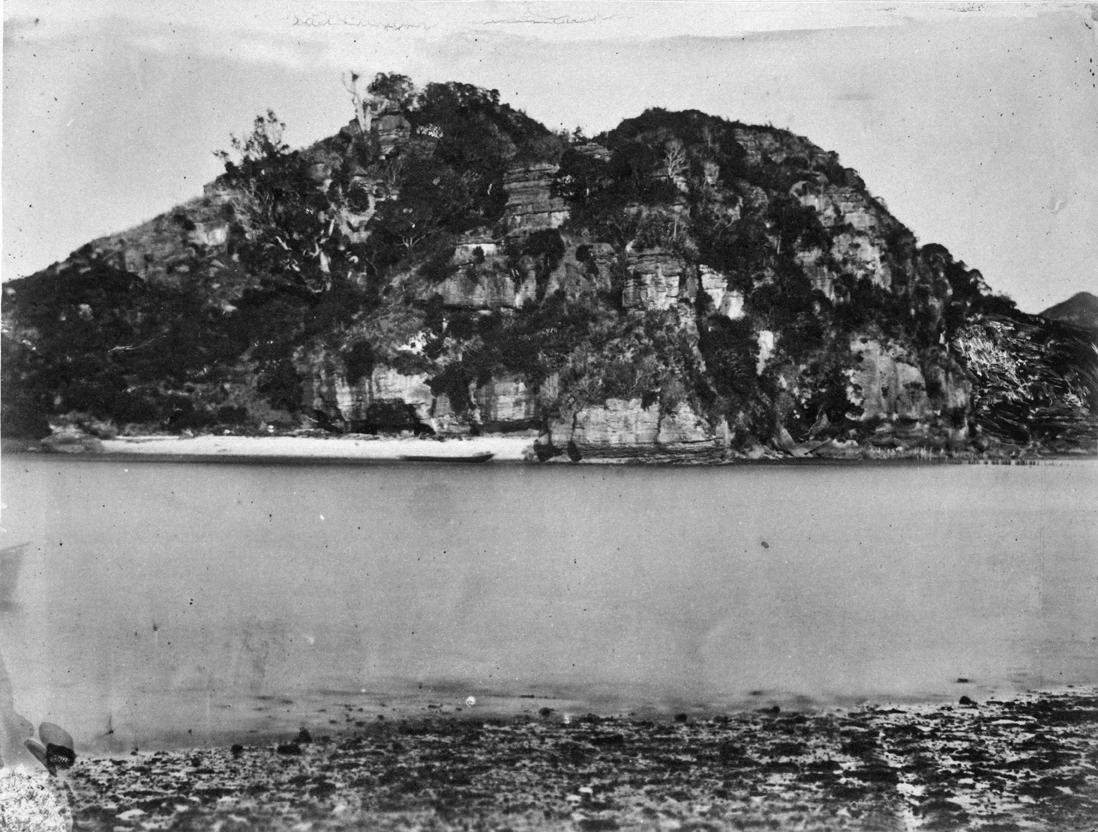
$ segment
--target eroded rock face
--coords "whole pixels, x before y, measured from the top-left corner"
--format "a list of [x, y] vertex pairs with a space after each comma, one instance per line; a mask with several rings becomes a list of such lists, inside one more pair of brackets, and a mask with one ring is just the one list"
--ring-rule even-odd
[[227, 240], [229, 228], [228, 223], [223, 221], [218, 222], [198, 223], [193, 231], [189, 235], [189, 240], [193, 243], [207, 247], [215, 247], [222, 246]]
[[608, 268], [599, 268], [597, 260], [592, 267], [585, 263], [580, 263], [571, 256], [566, 256], [550, 276], [546, 286], [546, 295], [559, 291], [574, 299], [591, 296], [599, 292], [608, 292], [611, 287]]
[[758, 355], [756, 369], [756, 373], [761, 373], [766, 366], [770, 358], [774, 354], [776, 343], [776, 336], [774, 332], [769, 330], [762, 330], [757, 333]]
[[474, 398], [482, 425], [489, 429], [502, 429], [528, 427], [535, 421], [536, 409], [534, 392], [522, 379], [512, 378], [495, 379], [477, 388]]
[[887, 221], [879, 207], [862, 192], [849, 186], [837, 186], [808, 181], [802, 181], [793, 186], [790, 193], [804, 206], [815, 208], [821, 225], [829, 229], [848, 223], [856, 231], [876, 233]]
[[525, 410], [521, 403], [522, 391], [504, 385], [498, 391], [490, 384], [485, 392], [470, 396], [474, 406], [472, 411], [457, 412], [446, 394], [433, 394], [429, 384], [429, 375], [424, 373], [403, 373], [392, 367], [381, 365], [374, 367], [368, 376], [348, 381], [346, 366], [340, 354], [318, 347], [298, 356], [296, 364], [303, 381], [303, 404], [305, 412], [331, 427], [345, 431], [364, 430], [421, 430], [428, 428], [442, 435], [466, 434], [481, 419], [478, 405], [487, 405], [491, 412], [500, 414], [500, 421], [506, 427], [506, 416]]
[[733, 134], [736, 141], [744, 148], [747, 164], [756, 165], [762, 165], [765, 156], [776, 162], [781, 162], [787, 157], [788, 153], [776, 136], [773, 131], [748, 127], [734, 129]]
[[[601, 242], [574, 242], [566, 248], [565, 255], [560, 265], [550, 276], [546, 290], [547, 294], [560, 291], [572, 299], [599, 293], [608, 293], [612, 289], [610, 276], [618, 256], [612, 244]], [[588, 253], [582, 262], [579, 258], [579, 247], [585, 245]]]
[[366, 410], [366, 388], [362, 380], [348, 382], [344, 365], [340, 358], [325, 351], [321, 353], [314, 352], [304, 363], [303, 403], [306, 412], [326, 417], [334, 424], [347, 429], [353, 420], [363, 418]]
[[351, 243], [364, 243], [369, 237], [367, 225], [384, 201], [393, 197], [393, 193], [381, 184], [364, 175], [358, 175], [351, 181], [350, 189], [355, 198], [355, 203], [359, 206], [359, 210], [353, 210], [349, 205], [344, 207], [340, 214], [341, 229]]
[[881, 238], [866, 233], [858, 232], [847, 232], [834, 235], [832, 243], [831, 255], [838, 264], [840, 273], [848, 272], [861, 279], [866, 279], [883, 288], [890, 289], [892, 280], [891, 271], [884, 259]]
[[[836, 154], [825, 151], [807, 139], [787, 132], [759, 126], [739, 125], [733, 131], [733, 136], [745, 151], [746, 161], [749, 165], [756, 166], [764, 164], [767, 160], [779, 164], [794, 158], [802, 165], [818, 170], [822, 170], [837, 166], [838, 158]], [[847, 169], [846, 174], [850, 185], [857, 187], [862, 184], [854, 172]]]
[[703, 264], [699, 269], [699, 285], [705, 291], [712, 301], [716, 312], [734, 320], [742, 318], [744, 314], [744, 297], [741, 291], [727, 289], [727, 276]]
[[943, 370], [938, 367], [930, 367], [925, 370], [927, 388], [933, 405], [957, 412], [965, 411], [970, 407], [971, 401], [972, 385], [961, 370]]
[[518, 309], [536, 296], [536, 282], [532, 274], [517, 279], [511, 275], [498, 272], [476, 270], [472, 274], [465, 270], [448, 278], [436, 288], [437, 293], [447, 306], [473, 309], [490, 310], [504, 308]]
[[659, 433], [660, 415], [658, 406], [643, 408], [640, 399], [628, 400], [610, 399], [602, 406], [586, 407], [575, 414], [568, 439], [581, 448], [592, 446], [650, 445], [656, 443]]
[[822, 249], [801, 250], [795, 257], [815, 287], [833, 299], [833, 282], [844, 271], [886, 289], [892, 288], [893, 274], [883, 245], [884, 235], [897, 224], [881, 204], [856, 187], [831, 185], [822, 175], [817, 179], [798, 182], [789, 191], [802, 205], [815, 210], [821, 225], [832, 233], [832, 245], [826, 258]]
[[316, 346], [300, 357], [296, 363], [303, 380], [303, 405], [307, 413], [321, 414], [334, 424], [348, 429], [354, 424], [368, 421], [370, 405], [382, 402], [400, 402], [411, 407], [416, 418], [429, 425], [436, 399], [427, 384], [427, 376], [423, 374], [403, 374], [384, 366], [375, 367], [369, 376], [349, 380], [343, 359], [337, 354]]
[[662, 413], [659, 430], [657, 437], [657, 444], [667, 446], [698, 444], [702, 443], [707, 444], [713, 442], [713, 433], [703, 421], [688, 404], [682, 403], [673, 410]]
[[894, 417], [911, 420], [923, 420], [930, 414], [931, 404], [926, 391], [926, 382], [920, 368], [908, 362], [906, 353], [896, 348], [887, 348], [875, 339], [860, 338], [852, 340], [851, 349], [860, 359], [852, 375], [852, 384], [856, 386], [864, 419], [879, 418], [889, 419]]
[[560, 227], [570, 215], [565, 201], [551, 194], [551, 184], [559, 166], [548, 162], [514, 166], [505, 175], [504, 187], [508, 195], [508, 201], [505, 209], [504, 220], [509, 232], [525, 233], [543, 229]]
[[356, 395], [349, 422], [353, 426], [359, 425], [372, 426], [377, 423], [379, 414], [407, 412], [409, 418], [404, 427], [418, 430], [425, 425], [438, 434], [466, 434], [479, 417], [476, 411], [462, 414], [456, 412], [446, 394], [435, 395], [430, 388], [427, 374], [405, 374], [385, 365], [374, 368], [369, 378], [359, 381], [354, 387]]
[[430, 420], [436, 398], [427, 383], [428, 379], [427, 374], [403, 374], [389, 367], [376, 367], [365, 382], [356, 385], [362, 392], [361, 399], [355, 402], [357, 409], [354, 418], [365, 418], [365, 407], [372, 403], [382, 401], [401, 401], [414, 409], [417, 417], [425, 423]]
[[341, 424], [348, 418], [355, 398], [345, 377], [346, 371], [341, 359], [327, 350], [318, 347], [314, 347], [295, 355], [295, 368], [302, 379], [302, 406], [306, 414], [316, 414]]
[[829, 266], [825, 253], [819, 248], [799, 250], [794, 257], [795, 261], [802, 269], [814, 288], [820, 291], [830, 299], [834, 300], [834, 282], [837, 275]]
[[603, 449], [630, 447], [651, 449], [663, 446], [676, 446], [713, 443], [713, 434], [687, 403], [681, 403], [672, 411], [662, 412], [658, 402], [644, 408], [641, 400], [608, 399], [604, 405], [586, 407], [574, 413], [571, 420], [566, 419], [551, 425], [553, 442], [559, 446], [572, 442], [581, 453]]
[[662, 248], [648, 249], [638, 252], [630, 248], [626, 250], [626, 260], [629, 277], [623, 289], [622, 302], [626, 308], [665, 309], [672, 307], [682, 298], [694, 299], [687, 283], [693, 276], [687, 265], [680, 257]]
[[456, 244], [453, 257], [453, 262], [462, 265], [490, 259], [498, 259], [501, 254], [501, 247], [498, 241], [493, 238], [489, 232], [481, 230], [461, 236]]
[[373, 128], [376, 132], [378, 139], [382, 156], [388, 156], [393, 149], [406, 142], [411, 133], [411, 124], [393, 104], [387, 111], [380, 114], [373, 122]]

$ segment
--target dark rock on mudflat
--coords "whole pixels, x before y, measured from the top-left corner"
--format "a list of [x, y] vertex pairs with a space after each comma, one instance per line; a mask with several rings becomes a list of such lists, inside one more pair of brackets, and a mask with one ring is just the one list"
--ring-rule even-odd
[[592, 745], [598, 747], [604, 747], [623, 746], [627, 743], [624, 735], [620, 733], [607, 733], [590, 736], [587, 741]]
[[894, 784], [898, 782], [898, 771], [886, 765], [869, 765], [864, 768], [852, 770], [849, 775], [865, 782], [872, 783], [881, 783]]
[[855, 737], [842, 745], [842, 751], [849, 755], [859, 757], [879, 751], [879, 745], [875, 739], [867, 737]]
[[608, 832], [619, 829], [620, 825], [612, 818], [587, 818], [576, 821], [576, 827], [583, 832]]
[[718, 753], [718, 759], [722, 762], [726, 763], [733, 762], [738, 762], [743, 759], [744, 753], [742, 746], [740, 744], [730, 741], [725, 741], [719, 746]]

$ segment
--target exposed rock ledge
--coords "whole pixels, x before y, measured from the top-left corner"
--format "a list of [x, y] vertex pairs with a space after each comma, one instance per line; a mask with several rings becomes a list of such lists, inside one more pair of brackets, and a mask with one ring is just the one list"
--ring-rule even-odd
[[664, 409], [657, 402], [646, 408], [640, 399], [609, 399], [604, 405], [586, 407], [550, 423], [548, 437], [543, 437], [540, 446], [550, 449], [566, 449], [568, 457], [574, 461], [582, 459], [624, 459], [641, 458], [651, 461], [671, 461], [681, 459], [700, 461], [721, 459], [725, 451], [714, 434], [688, 404], [681, 403], [673, 409]]

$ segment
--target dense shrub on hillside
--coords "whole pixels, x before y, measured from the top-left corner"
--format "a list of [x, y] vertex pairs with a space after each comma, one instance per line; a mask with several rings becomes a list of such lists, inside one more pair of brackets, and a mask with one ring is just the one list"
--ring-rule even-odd
[[15, 281], [5, 288], [4, 317], [17, 323], [5, 334], [4, 389], [4, 417], [16, 434], [25, 432], [14, 425], [41, 425], [41, 417], [75, 410], [118, 423], [166, 421], [178, 407], [164, 391], [190, 384], [215, 383], [224, 378], [236, 353], [232, 338], [197, 292], [166, 286], [149, 286], [132, 275], [94, 261], [79, 267], [66, 268], [44, 279]]
[[[470, 381], [484, 382], [496, 375], [523, 378], [533, 389], [538, 389], [552, 376], [565, 368], [575, 347], [586, 339], [601, 314], [587, 305], [571, 302], [560, 295], [554, 295], [541, 304], [523, 309], [514, 314], [493, 313], [485, 316], [459, 312], [446, 314], [437, 304], [427, 312], [426, 324], [437, 334], [433, 351], [430, 345], [427, 352], [440, 359], [446, 352], [461, 355], [446, 366], [460, 368], [462, 383]], [[457, 370], [448, 370], [445, 380], [436, 384], [452, 385]], [[444, 320], [449, 349], [444, 352], [441, 335]]]
[[722, 316], [712, 314], [700, 328], [699, 350], [704, 358], [706, 370], [719, 404], [714, 402], [715, 408], [734, 425], [742, 421], [754, 402], [758, 400], [760, 381], [757, 374], [757, 366], [759, 351], [756, 334], [747, 320], [732, 321]]
[[513, 241], [509, 246], [509, 257], [513, 268], [519, 269], [524, 259], [533, 265], [537, 283], [537, 300], [544, 299], [550, 275], [559, 265], [565, 253], [565, 244], [558, 230], [552, 229], [544, 229], [533, 232], [520, 240]]
[[225, 165], [224, 183], [242, 194], [235, 215], [233, 250], [249, 273], [256, 276], [263, 287], [300, 296], [306, 302], [326, 291], [334, 280], [347, 280], [352, 270], [338, 220], [344, 207], [344, 196], [336, 185], [324, 187], [323, 174], [305, 154], [290, 149], [282, 140], [283, 125], [271, 111], [256, 118], [251, 134], [231, 140], [233, 151], [219, 154]]

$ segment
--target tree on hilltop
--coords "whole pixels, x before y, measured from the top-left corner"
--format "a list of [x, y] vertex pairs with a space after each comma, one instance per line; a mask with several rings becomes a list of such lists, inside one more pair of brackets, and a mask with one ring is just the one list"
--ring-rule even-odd
[[323, 163], [315, 163], [298, 151], [291, 150], [282, 140], [284, 125], [271, 110], [255, 119], [252, 132], [243, 138], [231, 137], [232, 153], [222, 150], [216, 154], [225, 163], [225, 181], [245, 197], [236, 204], [234, 246], [243, 266], [264, 285], [309, 299], [330, 289], [334, 280], [348, 278], [353, 263], [348, 255], [340, 224], [343, 196], [339, 184], [329, 183], [330, 172]]
[[409, 77], [401, 74], [378, 72], [368, 86], [368, 92], [377, 97], [390, 100], [402, 110], [409, 108], [418, 94], [417, 88]]

